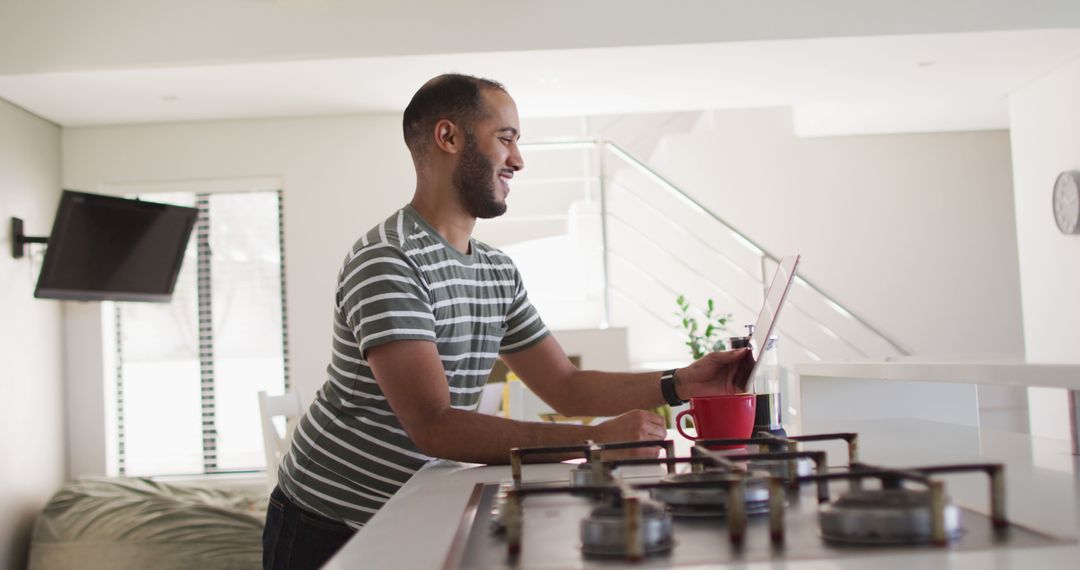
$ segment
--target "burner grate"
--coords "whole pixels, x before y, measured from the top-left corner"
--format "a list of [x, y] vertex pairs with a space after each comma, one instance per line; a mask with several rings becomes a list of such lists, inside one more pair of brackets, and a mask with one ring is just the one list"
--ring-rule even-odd
[[[960, 511], [944, 494], [944, 482], [934, 477], [939, 474], [983, 471], [989, 476], [993, 528], [1010, 527], [1005, 514], [1003, 465], [997, 464], [946, 465], [901, 469], [879, 467], [858, 462], [858, 436], [854, 433], [835, 433], [798, 436], [779, 436], [762, 432], [749, 439], [700, 440], [687, 457], [674, 457], [674, 443], [668, 440], [513, 449], [511, 455], [512, 483], [502, 487], [492, 515], [497, 518], [496, 533], [504, 533], [511, 557], [521, 554], [525, 498], [535, 495], [568, 494], [587, 498], [595, 506], [581, 522], [582, 552], [588, 556], [622, 556], [631, 561], [673, 549], [675, 544], [672, 516], [694, 518], [710, 517], [724, 519], [717, 531], [725, 531], [732, 546], [744, 544], [749, 516], [768, 514], [769, 541], [777, 548], [785, 543], [785, 515], [791, 497], [797, 501], [803, 485], [814, 484], [819, 506], [816, 510], [817, 524], [825, 541], [870, 544], [925, 543], [943, 547], [963, 534]], [[569, 486], [535, 487], [522, 485], [522, 467], [527, 457], [581, 455], [586, 461], [571, 471]], [[825, 451], [799, 451], [800, 444], [835, 440], [847, 442], [847, 471], [829, 472]], [[667, 476], [657, 482], [629, 483], [618, 474], [621, 467], [650, 465], [666, 467]], [[664, 448], [665, 457], [603, 461], [603, 451], [645, 447]], [[710, 446], [757, 445], [759, 452], [719, 452]], [[830, 483], [847, 480], [850, 489], [831, 502]], [[880, 488], [863, 488], [866, 480], [878, 480]], [[679, 464], [689, 464], [690, 472], [676, 473]]]
[[[832, 539], [841, 541], [882, 543], [912, 541], [929, 542], [938, 546], [945, 546], [960, 534], [959, 512], [949, 502], [944, 492], [944, 482], [929, 476], [938, 474], [982, 471], [987, 474], [990, 482], [991, 520], [995, 528], [1006, 528], [1009, 524], [1005, 513], [1004, 490], [1004, 466], [1000, 464], [968, 464], [933, 466], [903, 469], [891, 469], [856, 463], [849, 472], [799, 477], [798, 482], [815, 482], [820, 485], [822, 481], [847, 480], [851, 482], [851, 490], [838, 501], [822, 511], [820, 519], [823, 531]], [[895, 494], [912, 493], [910, 499], [885, 499], [889, 494], [880, 492], [875, 496], [883, 500], [872, 511], [879, 514], [877, 519], [873, 519], [858, 511], [870, 510], [868, 503], [874, 495], [866, 495], [861, 486], [863, 479], [879, 479], [882, 491], [895, 491]], [[905, 482], [921, 485], [925, 490], [916, 492], [904, 487]], [[887, 501], [898, 501], [890, 511]], [[876, 530], [876, 534], [866, 530], [867, 525]], [[909, 509], [902, 509], [905, 500]]]

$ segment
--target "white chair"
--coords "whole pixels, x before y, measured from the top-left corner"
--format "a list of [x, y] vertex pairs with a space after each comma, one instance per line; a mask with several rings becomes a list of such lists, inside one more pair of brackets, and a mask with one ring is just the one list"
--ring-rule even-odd
[[[281, 395], [271, 396], [264, 391], [258, 392], [259, 409], [264, 443], [264, 451], [266, 459], [267, 483], [271, 490], [276, 486], [278, 466], [288, 450], [297, 421], [304, 411], [304, 403], [298, 391], [294, 389]], [[285, 433], [280, 432], [274, 421], [274, 417], [285, 417]]]
[[477, 412], [488, 415], [500, 415], [503, 400], [503, 394], [506, 384], [503, 382], [492, 382], [484, 385], [477, 407]]

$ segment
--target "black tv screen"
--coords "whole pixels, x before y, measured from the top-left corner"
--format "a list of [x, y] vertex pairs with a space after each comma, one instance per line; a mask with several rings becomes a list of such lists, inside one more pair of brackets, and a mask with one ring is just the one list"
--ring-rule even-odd
[[34, 297], [71, 300], [169, 301], [175, 286], [189, 238], [197, 216], [197, 209], [65, 190], [58, 207]]

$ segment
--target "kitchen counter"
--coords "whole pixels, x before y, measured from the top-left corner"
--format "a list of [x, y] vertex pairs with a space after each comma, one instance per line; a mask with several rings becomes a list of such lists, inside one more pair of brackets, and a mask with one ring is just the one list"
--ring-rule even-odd
[[[960, 462], [1005, 462], [1009, 520], [1047, 533], [1077, 539], [1080, 527], [1079, 465], [1071, 454], [1068, 442], [917, 420], [873, 420], [835, 424], [815, 422], [803, 425], [807, 432], [858, 431], [862, 461], [897, 467]], [[509, 466], [480, 466], [438, 461], [416, 474], [325, 568], [332, 570], [360, 568], [442, 568], [474, 484], [510, 479]], [[912, 568], [1011, 569], [1076, 567], [1080, 560], [1080, 545], [1068, 544], [1062, 546], [958, 552], [947, 549], [913, 552], [890, 550], [889, 555], [828, 560], [776, 561], [740, 564], [743, 568], [798, 569], [856, 569], [873, 562], [876, 570], [908, 570]], [[985, 477], [970, 475], [944, 476], [947, 492], [957, 503], [984, 513], [989, 511]], [[566, 481], [568, 464], [527, 465], [523, 472], [526, 481]], [[826, 448], [833, 464], [847, 460], [841, 445]], [[680, 448], [689, 444], [675, 432], [671, 432]]]
[[1030, 363], [1018, 360], [984, 361], [936, 361], [923, 358], [897, 358], [893, 359], [838, 362], [802, 362], [794, 364], [794, 372], [801, 377], [843, 378], [900, 381], [919, 381], [1026, 387], [1030, 386], [1062, 388], [1074, 390], [1080, 389], [1080, 365], [1070, 364], [1050, 364]]
[[[910, 418], [992, 429], [1026, 431], [1029, 425], [1027, 400], [1021, 395], [1028, 387], [1065, 389], [1070, 408], [1055, 410], [1039, 425], [1056, 425], [1071, 421], [1071, 428], [1062, 428], [1061, 436], [1072, 439], [1072, 453], [1080, 455], [1080, 365], [1030, 363], [1020, 359], [983, 359], [941, 361], [925, 357], [899, 357], [881, 360], [795, 363], [789, 401], [801, 416], [822, 417], [853, 421], [887, 418]], [[797, 422], [799, 418], [789, 417], [784, 421]]]

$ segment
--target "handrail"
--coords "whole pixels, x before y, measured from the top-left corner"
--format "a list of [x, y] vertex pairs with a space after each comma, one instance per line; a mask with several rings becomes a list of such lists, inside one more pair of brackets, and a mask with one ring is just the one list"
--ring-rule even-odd
[[[736, 241], [761, 258], [778, 264], [780, 258], [752, 240], [703, 204], [686, 193], [666, 178], [613, 142], [601, 139], [576, 139], [572, 140], [525, 143], [520, 147], [536, 150], [549, 150], [598, 147], [610, 150], [612, 154], [638, 170], [672, 194], [686, 205], [717, 222], [730, 232]], [[911, 356], [913, 351], [872, 324], [868, 320], [845, 307], [815, 284], [798, 275], [796, 279], [797, 284], [808, 288], [822, 297], [830, 308], [841, 315], [858, 323], [890, 345], [902, 356]], [[606, 213], [606, 180], [603, 171], [600, 179], [602, 210]], [[763, 286], [767, 286], [763, 260], [761, 281]], [[670, 220], [670, 216], [654, 207], [658, 214]], [[605, 275], [605, 289], [611, 289]], [[600, 165], [604, 164], [604, 156], [600, 155]], [[604, 252], [610, 250], [605, 240]]]
[[[760, 245], [756, 243], [701, 203], [690, 196], [647, 165], [631, 155], [616, 144], [609, 141], [599, 141], [600, 146], [606, 146], [614, 151], [615, 155], [642, 171], [659, 182], [661, 186], [673, 193], [732, 232], [745, 245], [774, 262], [779, 264], [779, 258]], [[898, 351], [901, 355], [908, 356], [914, 354], [911, 350], [870, 323], [864, 318], [845, 307], [810, 281], [802, 277], [798, 277], [801, 284], [806, 286], [823, 297], [835, 311], [854, 320], [881, 338]]]

